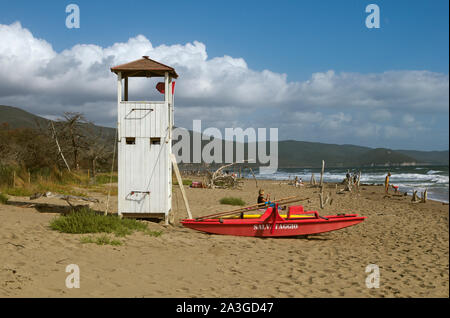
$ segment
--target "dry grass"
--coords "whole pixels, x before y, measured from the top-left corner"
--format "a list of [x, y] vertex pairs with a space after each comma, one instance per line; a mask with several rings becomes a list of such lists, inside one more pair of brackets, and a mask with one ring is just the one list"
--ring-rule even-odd
[[85, 236], [81, 237], [80, 241], [82, 244], [93, 243], [97, 244], [98, 245], [108, 245], [119, 246], [123, 244], [123, 242], [119, 240], [115, 239], [111, 239], [110, 237], [105, 234], [102, 235], [97, 237], [89, 236]]
[[225, 197], [219, 200], [221, 201], [218, 201], [222, 204], [230, 205], [241, 206], [245, 206], [246, 203], [241, 198], [233, 197]]
[[110, 181], [117, 182], [117, 173], [113, 173], [112, 178], [110, 174], [104, 173], [97, 174], [95, 179], [84, 172], [78, 172], [60, 171], [56, 169], [43, 169], [38, 171], [30, 172], [24, 168], [0, 166], [0, 191], [11, 196], [30, 196], [39, 192], [52, 192], [67, 195], [72, 195], [76, 196], [87, 197], [89, 192], [96, 192], [107, 195], [110, 190], [111, 195], [117, 195], [117, 187], [109, 185]]

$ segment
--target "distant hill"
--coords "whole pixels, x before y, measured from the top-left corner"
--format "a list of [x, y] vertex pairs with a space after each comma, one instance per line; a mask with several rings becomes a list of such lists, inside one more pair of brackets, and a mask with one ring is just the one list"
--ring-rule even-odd
[[318, 167], [324, 159], [328, 167], [376, 166], [383, 165], [404, 165], [413, 164], [419, 161], [415, 158], [390, 149], [379, 148], [375, 149], [360, 146], [350, 145], [342, 145], [319, 143], [296, 141], [281, 141], [279, 144], [279, 155], [283, 160], [283, 167], [297, 167], [299, 162], [303, 163], [302, 167]]
[[405, 150], [398, 150], [396, 151], [400, 153], [414, 158], [418, 160], [418, 162], [422, 162], [430, 164], [440, 165], [441, 164], [448, 165], [449, 163], [449, 152], [448, 150], [444, 151], [431, 151], [423, 152], [425, 151]]
[[380, 148], [376, 148], [378, 149], [373, 149], [366, 152], [357, 158], [361, 166], [366, 166], [370, 165], [373, 166], [388, 165], [386, 166], [393, 165], [406, 165], [414, 163], [417, 163], [417, 159], [398, 152], [390, 149]]
[[47, 127], [48, 120], [44, 118], [30, 113], [19, 108], [8, 106], [0, 105], [0, 124], [7, 123], [10, 128], [38, 128], [39, 126], [43, 127]]
[[[30, 128], [34, 129], [43, 128], [45, 129], [51, 120], [30, 113], [21, 109], [16, 107], [0, 105], [0, 125], [7, 123], [9, 127], [13, 129], [18, 128]], [[102, 135], [102, 139], [106, 141], [110, 141], [114, 140], [115, 129], [113, 128], [94, 125], [89, 125], [93, 133], [98, 135]]]
[[[319, 167], [322, 160], [325, 160], [328, 167], [348, 167], [367, 166], [400, 165], [425, 164], [432, 165], [449, 165], [449, 151], [427, 151], [405, 150], [394, 150], [382, 148], [375, 149], [367, 147], [351, 145], [342, 145], [289, 140], [278, 142], [278, 167]], [[5, 122], [12, 128], [30, 128], [47, 127], [49, 120], [32, 114], [19, 108], [0, 105], [0, 125]], [[113, 128], [99, 126], [93, 125], [94, 133], [101, 133], [105, 142], [113, 144], [115, 129]], [[225, 158], [225, 143], [223, 143], [222, 152], [223, 163]], [[191, 144], [191, 160], [192, 158], [192, 138], [194, 133], [190, 130]], [[202, 145], [208, 144], [208, 141], [202, 141]], [[246, 152], [249, 144], [245, 144]], [[234, 150], [237, 144], [234, 143]]]
[[283, 158], [283, 167], [298, 167], [298, 162], [302, 163], [304, 167], [316, 167], [320, 165], [322, 160], [326, 161], [327, 166], [341, 167], [346, 166], [354, 166], [359, 165], [359, 159], [357, 159], [372, 148], [350, 145], [341, 145], [299, 141], [289, 140], [279, 142], [279, 166], [281, 161], [280, 158]]

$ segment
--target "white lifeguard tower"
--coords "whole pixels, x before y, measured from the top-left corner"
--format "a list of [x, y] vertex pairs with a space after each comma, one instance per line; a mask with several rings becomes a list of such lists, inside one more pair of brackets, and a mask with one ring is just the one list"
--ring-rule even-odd
[[[167, 223], [172, 206], [172, 165], [171, 161], [173, 116], [173, 90], [172, 79], [176, 79], [178, 75], [173, 68], [152, 60], [147, 56], [143, 56], [141, 59], [110, 68], [117, 75], [118, 111], [118, 211], [119, 215], [124, 217], [165, 219]], [[158, 89], [164, 92], [164, 101], [128, 101], [128, 81], [129, 77], [164, 77], [164, 85]]]

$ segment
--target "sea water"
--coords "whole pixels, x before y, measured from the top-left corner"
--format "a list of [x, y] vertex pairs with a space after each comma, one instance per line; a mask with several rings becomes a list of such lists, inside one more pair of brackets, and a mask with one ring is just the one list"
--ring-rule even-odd
[[[419, 194], [427, 189], [429, 199], [449, 203], [449, 166], [411, 166], [409, 167], [388, 167], [334, 168], [325, 168], [324, 178], [324, 182], [341, 182], [345, 179], [348, 169], [351, 174], [361, 172], [361, 183], [370, 184], [384, 184], [384, 182], [387, 172], [391, 172], [390, 183], [399, 187], [399, 191], [406, 192], [411, 195], [414, 190], [417, 190]], [[276, 173], [263, 175], [255, 171], [256, 178], [261, 179], [292, 180], [297, 176], [302, 179], [304, 183], [309, 183], [313, 172], [318, 183], [320, 176], [320, 168], [315, 169], [301, 168], [279, 168]], [[244, 177], [251, 178], [251, 174]]]

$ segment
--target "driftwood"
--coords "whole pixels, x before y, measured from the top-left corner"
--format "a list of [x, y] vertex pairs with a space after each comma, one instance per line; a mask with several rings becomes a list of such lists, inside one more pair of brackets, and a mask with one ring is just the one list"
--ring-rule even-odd
[[418, 192], [417, 190], [413, 190], [412, 200], [411, 198], [412, 203], [426, 203], [427, 201], [427, 189], [423, 192], [421, 192], [422, 196], [421, 197], [416, 193]]
[[256, 184], [256, 187], [258, 187], [257, 180], [255, 174], [254, 174], [252, 169], [249, 167], [250, 171], [252, 174]]
[[93, 203], [98, 203], [99, 201], [98, 199], [86, 197], [76, 196], [70, 195], [66, 195], [55, 193], [50, 192], [46, 192], [44, 193], [35, 193], [34, 195], [30, 196], [30, 200], [34, 200], [39, 198], [42, 197], [53, 197], [61, 199], [65, 201], [72, 207], [76, 207], [69, 201], [72, 200], [81, 201], [85, 201], [90, 203], [89, 206]]
[[58, 151], [62, 158], [68, 170], [68, 171], [72, 171], [71, 170], [64, 156], [58, 141], [55, 128], [53, 123], [54, 122], [50, 120], [51, 125], [52, 127], [53, 133], [53, 137], [55, 140], [58, 150]]
[[418, 195], [417, 194], [417, 190], [413, 190], [413, 193], [411, 201], [414, 203], [420, 202], [420, 199]]
[[328, 192], [328, 193], [325, 199], [324, 200], [323, 191], [324, 187], [322, 184], [321, 189], [321, 190], [319, 194], [320, 203], [320, 207], [322, 210], [329, 201], [331, 206], [333, 201], [331, 197], [331, 192]]
[[426, 203], [427, 201], [427, 189], [423, 192], [422, 193], [421, 203]]
[[219, 168], [213, 173], [207, 171], [207, 174], [205, 183], [208, 188], [238, 188], [241, 186], [242, 182], [238, 180], [238, 179], [234, 174], [232, 175], [224, 174], [223, 171], [226, 168], [234, 165], [238, 163], [230, 163]]
[[314, 186], [316, 185], [316, 181], [315, 178], [314, 173], [312, 173], [310, 181], [310, 184]]
[[[320, 208], [323, 209], [324, 209], [325, 205], [327, 204], [331, 197], [331, 195], [329, 192], [324, 200], [323, 195], [323, 193], [319, 193], [320, 203]], [[331, 206], [332, 201], [331, 199], [330, 204]]]
[[325, 165], [325, 161], [323, 159], [322, 162], [322, 166], [320, 178], [320, 186], [323, 187], [323, 178]]
[[412, 198], [411, 201], [414, 202], [418, 202], [419, 200], [417, 194], [417, 190], [413, 190]]
[[352, 192], [352, 178], [350, 177], [351, 178], [347, 178], [346, 181], [346, 186], [344, 191], [347, 191]]

